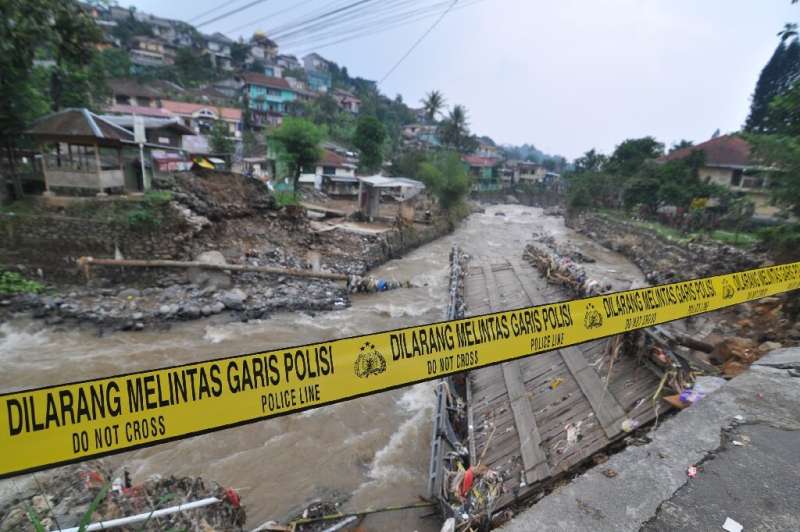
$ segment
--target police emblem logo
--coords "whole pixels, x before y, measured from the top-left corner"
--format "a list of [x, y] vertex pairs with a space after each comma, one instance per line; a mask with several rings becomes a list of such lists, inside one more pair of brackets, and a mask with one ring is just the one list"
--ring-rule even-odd
[[386, 361], [384, 357], [380, 352], [376, 350], [374, 345], [367, 341], [361, 348], [354, 367], [355, 373], [359, 378], [367, 378], [371, 375], [377, 375], [386, 371]]
[[730, 299], [734, 296], [735, 290], [726, 280], [722, 280], [722, 296], [724, 300]]
[[597, 328], [602, 326], [603, 320], [602, 316], [599, 311], [598, 312], [590, 302], [586, 308], [585, 312], [584, 323], [584, 327], [587, 329], [592, 329]]

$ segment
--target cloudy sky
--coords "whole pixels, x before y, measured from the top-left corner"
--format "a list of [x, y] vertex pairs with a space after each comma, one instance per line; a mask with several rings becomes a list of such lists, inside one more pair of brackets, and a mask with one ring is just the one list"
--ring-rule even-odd
[[[574, 158], [592, 147], [607, 152], [625, 138], [652, 135], [668, 145], [684, 137], [697, 142], [707, 139], [718, 128], [724, 132], [737, 130], [747, 115], [750, 97], [758, 75], [777, 44], [776, 34], [786, 21], [800, 21], [800, 7], [785, 0], [460, 0], [441, 22], [381, 86], [381, 90], [392, 97], [399, 94], [413, 106], [432, 88], [444, 92], [448, 104], [463, 104], [468, 108], [473, 132], [489, 135], [499, 143], [532, 143], [544, 151]], [[348, 68], [350, 74], [380, 80], [442, 13], [444, 7], [422, 20], [319, 49], [320, 54]], [[256, 5], [199, 28], [204, 32], [220, 31], [234, 38], [260, 30], [276, 35], [280, 27], [346, 3], [328, 0], [263, 0]], [[196, 20], [196, 16], [223, 4], [220, 0], [133, 0], [138, 10], [200, 24], [254, 0], [225, 1], [225, 7]], [[434, 4], [447, 5], [440, 0], [364, 0], [347, 24], [357, 23], [359, 16], [369, 21], [369, 8], [389, 10], [392, 1], [398, 10]], [[305, 52], [321, 43], [299, 34], [284, 42], [281, 52]], [[352, 30], [330, 23], [327, 43], [352, 35]], [[362, 26], [376, 32], [387, 25], [372, 23]]]

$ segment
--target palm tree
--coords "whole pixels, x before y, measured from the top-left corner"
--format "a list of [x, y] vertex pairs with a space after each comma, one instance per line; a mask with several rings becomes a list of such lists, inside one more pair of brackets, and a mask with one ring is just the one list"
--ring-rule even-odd
[[782, 42], [783, 42], [790, 38], [798, 36], [798, 23], [786, 23], [783, 29], [776, 35], [780, 37]]
[[427, 94], [425, 98], [420, 101], [422, 102], [426, 117], [429, 121], [434, 121], [437, 114], [439, 114], [444, 106], [445, 100], [441, 92], [437, 90], [433, 90]]
[[455, 105], [450, 111], [447, 117], [442, 120], [438, 129], [438, 134], [441, 140], [445, 145], [464, 153], [468, 153], [474, 151], [477, 146], [477, 142], [474, 136], [470, 135], [468, 118], [466, 108], [462, 105]]

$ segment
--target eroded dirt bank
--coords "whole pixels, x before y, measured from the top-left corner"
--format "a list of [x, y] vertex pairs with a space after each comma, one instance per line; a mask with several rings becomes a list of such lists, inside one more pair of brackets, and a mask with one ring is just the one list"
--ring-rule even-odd
[[316, 269], [333, 273], [362, 276], [373, 268], [452, 231], [453, 225], [442, 216], [427, 224], [368, 225], [341, 220], [321, 224], [277, 206], [265, 187], [257, 181], [237, 175], [212, 172], [195, 174], [178, 174], [173, 182], [161, 184], [163, 190], [136, 203], [131, 201], [39, 203], [23, 215], [0, 219], [9, 238], [0, 245], [0, 255], [7, 267], [48, 285], [42, 294], [25, 294], [0, 299], [0, 318], [7, 319], [22, 311], [51, 325], [90, 323], [103, 331], [132, 330], [218, 315], [220, 321], [261, 319], [280, 311], [321, 311], [347, 307], [351, 300], [345, 282], [306, 277], [248, 272], [217, 272], [155, 268], [92, 267], [88, 283], [76, 261], [82, 256], [163, 259], [304, 270]]

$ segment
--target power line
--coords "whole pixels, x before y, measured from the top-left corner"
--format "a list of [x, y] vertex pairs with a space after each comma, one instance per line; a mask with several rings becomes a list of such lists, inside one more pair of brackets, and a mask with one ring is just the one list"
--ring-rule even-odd
[[225, 7], [230, 7], [230, 5], [236, 3], [237, 0], [234, 0], [234, 2], [225, 3], [218, 5], [215, 7], [197, 15], [189, 19], [188, 22], [193, 22], [203, 18], [204, 17]]
[[383, 77], [378, 83], [377, 85], [382, 84], [400, 65], [427, 36], [427, 35], [431, 33], [441, 21], [450, 11], [456, 4], [459, 0], [453, 0], [452, 4], [447, 8], [408, 50], [388, 72]]
[[239, 31], [243, 29], [257, 24], [266, 20], [270, 18], [276, 17], [290, 11], [309, 3], [314, 0], [307, 0], [304, 2], [299, 2], [295, 3], [287, 8], [278, 11], [252, 21], [246, 23], [242, 25], [227, 31], [226, 33], [231, 34]]
[[[337, 43], [344, 42], [365, 36], [381, 33], [414, 22], [428, 18], [433, 15], [440, 13], [441, 9], [450, 4], [451, 0], [445, 0], [431, 6], [386, 14], [376, 13], [369, 18], [355, 24], [348, 24], [326, 31], [318, 31], [309, 36], [299, 36], [286, 39], [280, 39], [281, 46], [301, 45], [305, 48], [312, 48], [316, 46], [326, 47]], [[453, 10], [462, 9], [483, 0], [472, 0], [471, 2], [458, 4]]]
[[240, 7], [224, 13], [216, 17], [198, 24], [194, 27], [198, 28], [228, 17], [249, 8], [264, 2], [268, 0], [255, 0], [245, 5]]

